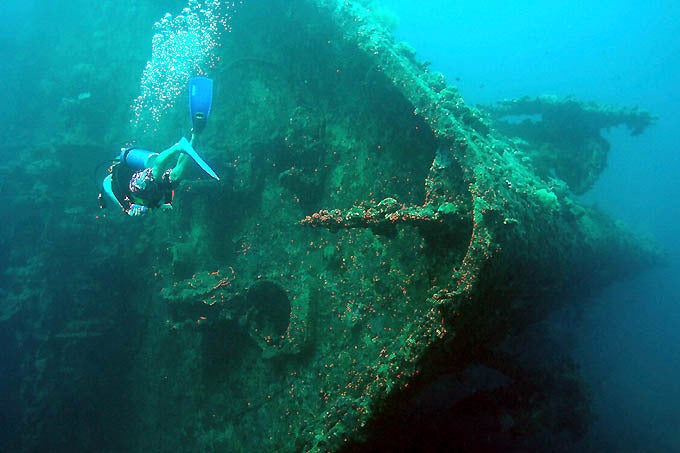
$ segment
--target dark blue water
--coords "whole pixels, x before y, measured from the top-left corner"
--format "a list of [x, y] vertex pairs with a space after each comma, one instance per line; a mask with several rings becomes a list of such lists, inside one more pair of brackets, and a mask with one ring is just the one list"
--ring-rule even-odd
[[383, 0], [400, 18], [397, 37], [412, 44], [422, 58], [432, 61], [432, 68], [444, 72], [451, 84], [457, 85], [468, 103], [475, 104], [528, 95], [552, 94], [622, 106], [641, 106], [659, 117], [658, 123], [640, 136], [632, 137], [624, 130], [610, 130], [607, 136], [612, 145], [608, 167], [594, 188], [583, 198], [598, 205], [642, 235], [654, 237], [670, 252], [671, 265], [665, 268], [652, 270], [631, 281], [618, 283], [601, 294], [583, 314], [564, 313], [554, 318], [555, 332], [572, 337], [568, 340], [592, 391], [593, 403], [598, 419], [584, 443], [588, 449], [602, 451], [680, 451], [680, 257], [680, 149], [680, 88], [680, 3], [671, 1], [648, 2], [630, 1], [577, 2], [563, 1], [486, 2], [433, 0], [418, 3], [395, 0]]

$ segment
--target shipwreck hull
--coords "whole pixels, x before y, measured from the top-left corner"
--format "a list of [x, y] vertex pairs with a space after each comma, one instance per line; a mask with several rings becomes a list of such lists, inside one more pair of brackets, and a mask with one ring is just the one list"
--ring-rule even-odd
[[[237, 229], [243, 245], [240, 256], [225, 260], [232, 270], [211, 277], [204, 273], [166, 288], [163, 293], [181, 327], [200, 322], [205, 342], [222, 329], [240, 328], [250, 344], [226, 375], [241, 398], [220, 387], [220, 422], [237, 432], [242, 423], [268, 434], [265, 449], [336, 450], [371, 437], [372, 427], [381, 426], [393, 411], [443, 374], [461, 373], [476, 363], [509, 372], [497, 356], [500, 343], [563, 305], [593, 292], [615, 279], [639, 272], [658, 258], [657, 252], [601, 213], [581, 205], [561, 180], [540, 178], [533, 172], [530, 159], [498, 132], [482, 112], [468, 106], [440, 75], [429, 71], [406, 45], [398, 44], [369, 10], [353, 2], [276, 2], [276, 35], [285, 37], [275, 46], [268, 44], [269, 22], [247, 3], [235, 18], [231, 39], [259, 52], [258, 61], [268, 61], [268, 67], [259, 71], [255, 60], [231, 48], [230, 60], [249, 66], [233, 90], [254, 97], [253, 79], [272, 96], [241, 114], [258, 122], [223, 135], [216, 131], [211, 146], [236, 140], [238, 168], [243, 155], [252, 156], [246, 167], [271, 166], [267, 171], [243, 173], [236, 167], [232, 191], [245, 199], [256, 196], [250, 219]], [[237, 368], [253, 361], [260, 370], [253, 381]], [[261, 35], [243, 32], [251, 22], [263, 25]], [[268, 116], [265, 124], [256, 121], [263, 108]], [[268, 309], [238, 307], [259, 305], [269, 301]], [[197, 288], [187, 293], [184, 286]]]
[[[629, 277], [660, 261], [660, 252], [602, 213], [579, 203], [563, 180], [536, 173], [531, 158], [510, 138], [497, 132], [489, 115], [468, 106], [441, 75], [430, 71], [407, 45], [395, 42], [383, 17], [357, 1], [244, 1], [235, 12], [210, 75], [216, 81], [214, 110], [200, 143], [201, 152], [222, 177], [221, 184], [196, 180], [182, 185], [171, 220], [149, 219], [145, 231], [123, 219], [95, 216], [52, 232], [58, 242], [99, 235], [110, 238], [137, 237], [133, 248], [100, 248], [88, 257], [99, 270], [115, 256], [115, 269], [144, 269], [120, 277], [127, 289], [108, 296], [125, 300], [125, 309], [136, 312], [136, 320], [83, 308], [69, 314], [89, 320], [86, 330], [69, 323], [56, 333], [64, 348], [50, 352], [49, 363], [67, 362], [80, 351], [91, 351], [93, 335], [103, 342], [124, 334], [126, 392], [121, 396], [136, 412], [125, 429], [130, 444], [144, 451], [337, 451], [378, 445], [375, 435], [406, 427], [391, 421], [404, 405], [423, 397], [442, 376], [462, 376], [477, 365], [496, 370], [512, 383], [524, 378], [519, 366], [501, 346], [507, 340], [564, 305], [574, 304], [616, 279]], [[501, 430], [509, 435], [531, 436], [538, 419], [553, 423], [561, 414], [522, 405], [495, 412]], [[53, 402], [47, 395], [31, 395], [34, 408], [24, 418], [35, 434], [29, 443], [51, 433], [40, 413]], [[164, 117], [157, 130], [137, 138], [167, 144], [175, 140], [179, 115]], [[94, 280], [81, 269], [73, 269], [72, 282], [86, 281], [96, 297], [105, 298], [110, 282]], [[24, 388], [47, 385], [49, 371], [35, 369]], [[100, 318], [126, 320], [125, 329], [102, 325]], [[57, 267], [62, 253], [57, 247], [45, 256]], [[30, 359], [38, 362], [47, 353], [43, 348]], [[49, 278], [35, 286], [58, 284]]]

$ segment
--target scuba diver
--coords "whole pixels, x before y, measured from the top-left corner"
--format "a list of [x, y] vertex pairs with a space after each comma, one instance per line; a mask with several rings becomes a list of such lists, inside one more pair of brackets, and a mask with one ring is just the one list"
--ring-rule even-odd
[[100, 205], [103, 209], [110, 203], [121, 208], [123, 212], [131, 216], [140, 216], [154, 209], [168, 210], [172, 209], [174, 189], [180, 181], [189, 160], [193, 160], [201, 169], [214, 179], [219, 180], [218, 176], [202, 158], [198, 155], [193, 146], [197, 136], [204, 129], [210, 110], [212, 99], [212, 80], [205, 77], [193, 77], [189, 82], [190, 113], [192, 121], [192, 137], [190, 142], [184, 136], [174, 145], [159, 154], [146, 150], [134, 147], [122, 149], [119, 157], [110, 169], [110, 174], [106, 176], [102, 183], [103, 192], [99, 194]]

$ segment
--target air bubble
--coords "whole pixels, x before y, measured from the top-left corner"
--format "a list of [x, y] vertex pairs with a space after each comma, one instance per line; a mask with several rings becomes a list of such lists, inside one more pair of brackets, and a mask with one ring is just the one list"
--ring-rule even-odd
[[156, 130], [155, 126], [166, 111], [173, 107], [178, 97], [185, 88], [189, 78], [196, 75], [205, 74], [207, 70], [214, 67], [219, 58], [214, 53], [215, 48], [219, 46], [222, 33], [231, 29], [229, 22], [231, 18], [229, 8], [235, 6], [235, 2], [223, 7], [218, 0], [210, 0], [200, 3], [196, 0], [189, 0], [186, 7], [176, 17], [167, 12], [154, 26], [154, 34], [152, 40], [152, 55], [145, 67], [140, 84], [140, 95], [133, 101], [133, 126], [139, 130]]

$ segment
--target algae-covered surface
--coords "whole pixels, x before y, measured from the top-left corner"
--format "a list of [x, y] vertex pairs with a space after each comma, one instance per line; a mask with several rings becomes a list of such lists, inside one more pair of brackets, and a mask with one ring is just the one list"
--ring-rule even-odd
[[[560, 356], [532, 326], [558, 309], [664, 261], [662, 251], [576, 196], [591, 187], [604, 167], [609, 147], [601, 129], [623, 124], [639, 135], [655, 120], [648, 112], [551, 97], [526, 98], [478, 108], [467, 105], [457, 90], [392, 35], [389, 20], [364, 2], [323, 0], [245, 1], [226, 4], [189, 2], [184, 11], [158, 19], [158, 7], [142, 2], [125, 2], [127, 18], [98, 23], [95, 17], [116, 17], [118, 4], [96, 5], [81, 33], [89, 32], [88, 56], [44, 78], [45, 93], [58, 97], [59, 114], [0, 166], [3, 194], [1, 323], [11, 331], [6, 340], [22, 352], [11, 360], [22, 372], [13, 382], [21, 408], [9, 417], [20, 429], [6, 443], [30, 451], [373, 451], [411, 447], [419, 450], [541, 448], [548, 432], [568, 443], [581, 438], [592, 419], [588, 393], [574, 362]], [[189, 132], [185, 87], [189, 75], [211, 76], [215, 84], [212, 113], [196, 147], [222, 178], [215, 182], [195, 169], [176, 191], [174, 211], [132, 219], [114, 209], [99, 210], [89, 170], [104, 161], [93, 177], [98, 185], [117, 147], [130, 144], [161, 151]], [[446, 425], [415, 429], [439, 397], [450, 401]], [[507, 123], [507, 116], [542, 114], [542, 122]], [[556, 133], [564, 122], [581, 125], [570, 135]], [[147, 64], [149, 30], [154, 22], [152, 57]], [[23, 136], [18, 125], [5, 134]], [[58, 48], [54, 60], [69, 54]], [[86, 78], [86, 92], [75, 81]]]

